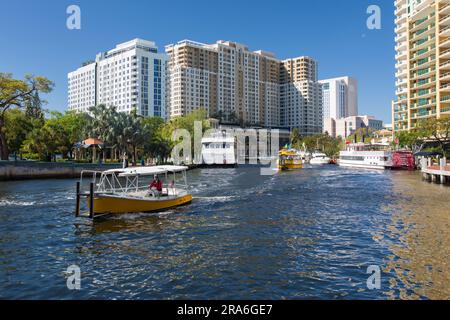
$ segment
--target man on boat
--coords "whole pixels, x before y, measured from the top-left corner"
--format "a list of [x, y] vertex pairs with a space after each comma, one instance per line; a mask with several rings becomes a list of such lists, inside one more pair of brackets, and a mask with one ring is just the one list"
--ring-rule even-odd
[[159, 178], [158, 175], [154, 175], [154, 179], [153, 180], [149, 186], [150, 191], [152, 192], [155, 197], [160, 197], [162, 190], [163, 187], [162, 182]]

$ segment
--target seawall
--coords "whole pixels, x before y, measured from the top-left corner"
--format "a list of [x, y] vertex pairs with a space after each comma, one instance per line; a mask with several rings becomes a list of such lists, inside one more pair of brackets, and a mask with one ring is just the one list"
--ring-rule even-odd
[[91, 170], [102, 171], [115, 168], [121, 168], [121, 163], [111, 164], [96, 164], [82, 163], [60, 162], [51, 162], [23, 161], [0, 161], [0, 181], [14, 180], [37, 179], [62, 178], [78, 178], [82, 170]]

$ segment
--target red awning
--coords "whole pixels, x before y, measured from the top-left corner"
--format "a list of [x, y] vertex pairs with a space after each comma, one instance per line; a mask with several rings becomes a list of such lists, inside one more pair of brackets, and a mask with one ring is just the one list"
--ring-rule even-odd
[[99, 146], [104, 144], [102, 140], [94, 138], [89, 138], [85, 140], [84, 139], [83, 144], [89, 146], [94, 145]]

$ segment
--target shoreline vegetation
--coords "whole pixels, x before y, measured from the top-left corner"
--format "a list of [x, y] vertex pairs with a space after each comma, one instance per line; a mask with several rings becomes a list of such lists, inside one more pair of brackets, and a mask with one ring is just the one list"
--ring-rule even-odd
[[[63, 163], [68, 162], [118, 165], [125, 161], [134, 166], [138, 165], [169, 164], [172, 150], [182, 140], [174, 141], [172, 138], [176, 129], [186, 129], [194, 138], [194, 122], [202, 121], [202, 134], [211, 128], [206, 109], [200, 108], [184, 116], [165, 121], [159, 117], [145, 117], [138, 115], [135, 110], [130, 113], [119, 112], [114, 106], [97, 105], [89, 108], [89, 113], [79, 113], [72, 111], [59, 112], [46, 110], [42, 107], [47, 103], [40, 95], [50, 93], [54, 86], [53, 82], [44, 77], [27, 75], [23, 80], [14, 79], [10, 73], [0, 73], [0, 146], [1, 160], [13, 159]], [[392, 147], [409, 149], [414, 152], [423, 151], [437, 151], [450, 156], [448, 149], [450, 118], [422, 120], [414, 130], [398, 132], [393, 139]], [[345, 139], [341, 137], [334, 138], [325, 133], [312, 136], [301, 137], [297, 129], [291, 130], [289, 146], [301, 150], [306, 150], [310, 152], [321, 151], [331, 158], [337, 158], [339, 151], [345, 149], [346, 142], [369, 142], [378, 137], [376, 132], [368, 128], [361, 128]], [[99, 143], [90, 145], [83, 142], [88, 140], [99, 141]]]

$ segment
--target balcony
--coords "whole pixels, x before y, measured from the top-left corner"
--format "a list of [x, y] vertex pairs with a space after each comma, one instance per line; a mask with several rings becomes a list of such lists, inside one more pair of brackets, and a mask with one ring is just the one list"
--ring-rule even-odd
[[443, 59], [449, 59], [450, 57], [450, 49], [447, 49], [440, 52], [440, 58]]
[[411, 114], [411, 118], [414, 119], [428, 117], [432, 116], [436, 113], [435, 110], [420, 110], [419, 112], [413, 113]]
[[399, 52], [398, 51], [406, 50], [407, 48], [407, 43], [404, 41], [400, 43], [395, 46], [395, 51]]
[[433, 17], [427, 17], [422, 19], [421, 19], [415, 22], [413, 26], [411, 26], [410, 31], [411, 32], [413, 33], [419, 30], [421, 29], [419, 28], [424, 28], [424, 27], [426, 24], [426, 22], [430, 22], [435, 20], [431, 18]]
[[402, 51], [398, 53], [397, 53], [395, 57], [396, 60], [406, 60], [407, 58], [407, 53], [406, 51]]
[[450, 92], [450, 84], [444, 84], [440, 86], [441, 92]]
[[441, 81], [450, 80], [450, 72], [445, 72], [447, 73], [443, 73], [440, 75], [440, 79]]
[[444, 38], [446, 39], [442, 39], [440, 42], [439, 47], [442, 48], [450, 48], [450, 38]]
[[448, 96], [442, 96], [440, 100], [442, 104], [443, 103], [450, 103], [450, 95], [446, 95]]
[[395, 37], [395, 42], [397, 43], [401, 42], [406, 41], [406, 32], [403, 32], [399, 34]]
[[450, 3], [448, 3], [444, 5], [439, 8], [439, 13], [442, 14], [449, 14], [450, 12]]
[[395, 13], [396, 16], [401, 15], [407, 12], [407, 6], [404, 4], [400, 5], [400, 6], [396, 8]]
[[396, 14], [395, 24], [399, 25], [400, 24], [406, 21], [407, 17], [406, 11], [404, 14], [398, 15]]
[[449, 14], [447, 15], [446, 15], [440, 18], [439, 20], [440, 24], [444, 23], [447, 19], [448, 21], [446, 22], [450, 21], [450, 14]]
[[401, 24], [395, 28], [395, 33], [398, 34], [404, 31], [406, 31], [406, 25], [407, 24], [403, 23]]
[[436, 102], [435, 99], [430, 100], [426, 100], [422, 102], [418, 103], [413, 103], [410, 108], [411, 110], [415, 110], [423, 108], [430, 108], [436, 106]]
[[440, 67], [441, 71], [444, 70], [450, 70], [450, 60], [446, 61], [440, 64]]
[[441, 36], [450, 36], [450, 25], [447, 26], [443, 28], [441, 28], [440, 33]]
[[428, 89], [421, 89], [417, 91], [419, 92], [414, 93], [411, 95], [411, 99], [415, 99], [419, 98], [422, 99], [426, 99], [431, 97], [435, 95], [436, 91], [436, 89], [432, 88]]
[[431, 25], [414, 33], [411, 34], [413, 34], [411, 38], [410, 37], [410, 41], [416, 41], [421, 38], [428, 36], [434, 32], [435, 28], [434, 24]]
[[398, 62], [400, 63], [396, 63], [395, 68], [398, 70], [406, 69], [408, 64], [405, 62]]
[[436, 84], [435, 80], [431, 80], [433, 81], [423, 82], [421, 83], [420, 81], [412, 86], [412, 88], [417, 90], [418, 89], [423, 89], [435, 86]]

